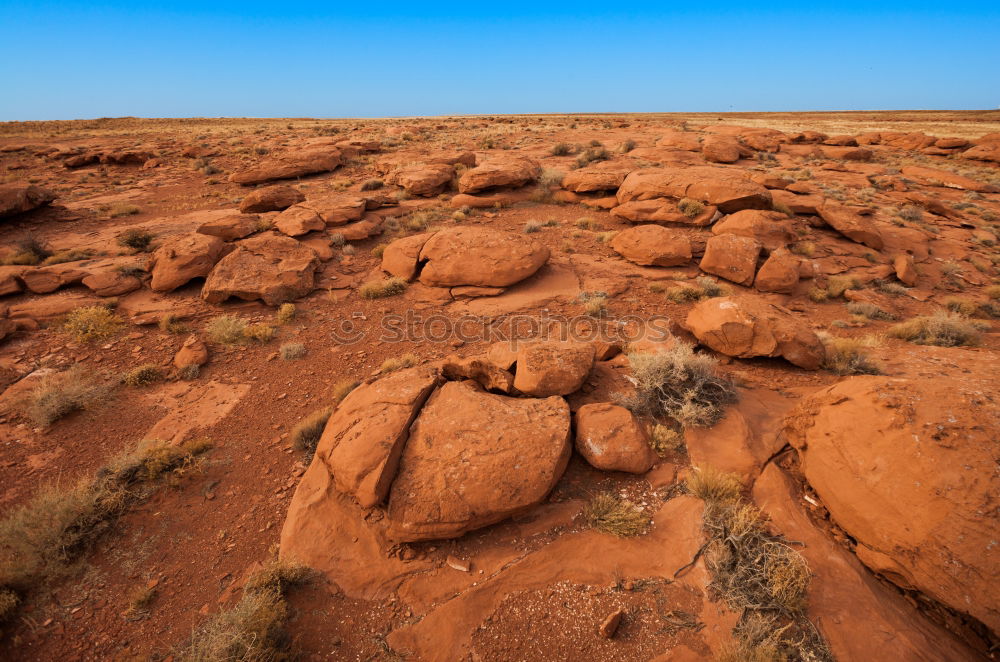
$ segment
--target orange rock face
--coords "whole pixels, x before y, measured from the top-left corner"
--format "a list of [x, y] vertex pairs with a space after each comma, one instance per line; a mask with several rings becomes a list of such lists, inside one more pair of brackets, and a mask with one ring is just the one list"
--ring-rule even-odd
[[575, 448], [593, 467], [604, 470], [634, 473], [644, 473], [652, 467], [657, 458], [651, 447], [645, 430], [629, 409], [608, 403], [595, 403], [581, 406], [575, 415]]
[[490, 287], [505, 287], [518, 282], [535, 273], [549, 259], [549, 249], [533, 240], [494, 230], [461, 227], [437, 232], [424, 243], [420, 253], [420, 261], [425, 262], [418, 279], [424, 284], [442, 287], [451, 287], [467, 285]]
[[545, 498], [565, 469], [570, 453], [570, 423], [568, 406], [562, 398], [519, 399], [485, 393], [471, 382], [448, 382], [431, 396], [412, 427], [389, 498], [388, 517], [388, 535], [395, 540], [410, 541], [455, 537], [472, 530], [500, 521], [537, 503]]
[[627, 259], [640, 265], [661, 266], [675, 266], [689, 263], [692, 256], [690, 239], [681, 233], [656, 225], [642, 225], [619, 232], [610, 243], [613, 249]]
[[319, 259], [314, 251], [291, 238], [271, 233], [267, 233], [239, 241], [235, 249], [224, 258], [211, 270], [202, 290], [202, 298], [211, 303], [219, 303], [231, 297], [247, 300], [259, 299], [270, 305], [275, 305], [302, 297], [312, 291], [314, 283], [314, 273], [319, 263]]
[[998, 458], [996, 441], [1000, 434], [996, 413], [995, 376], [985, 371], [955, 378], [941, 376], [918, 380], [871, 376], [853, 377], [809, 396], [787, 420], [786, 435], [799, 452], [805, 477], [829, 510], [834, 521], [858, 541], [858, 557], [867, 565], [903, 588], [916, 589], [961, 612], [969, 614], [995, 631], [1000, 630], [1000, 595], [993, 588], [1000, 584], [1000, 556], [993, 552], [1000, 528], [993, 512], [1000, 484], [995, 468]]

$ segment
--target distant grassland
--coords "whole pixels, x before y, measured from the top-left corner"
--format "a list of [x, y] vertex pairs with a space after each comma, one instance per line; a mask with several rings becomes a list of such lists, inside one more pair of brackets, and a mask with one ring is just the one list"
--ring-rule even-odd
[[141, 133], [168, 134], [209, 134], [237, 129], [303, 129], [376, 127], [431, 120], [456, 124], [456, 129], [469, 120], [496, 119], [543, 125], [571, 122], [622, 121], [667, 125], [687, 122], [697, 126], [719, 123], [764, 127], [793, 132], [809, 129], [832, 134], [856, 134], [868, 131], [922, 132], [940, 136], [975, 138], [987, 133], [1000, 132], [1000, 110], [966, 111], [900, 111], [694, 113], [603, 113], [463, 116], [323, 119], [317, 118], [179, 118], [147, 119], [130, 117], [80, 120], [0, 122], [0, 136], [14, 138], [111, 136]]

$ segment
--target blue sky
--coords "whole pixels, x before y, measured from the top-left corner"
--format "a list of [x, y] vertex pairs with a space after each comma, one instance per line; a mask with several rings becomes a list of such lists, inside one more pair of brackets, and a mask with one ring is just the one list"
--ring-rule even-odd
[[57, 2], [0, 0], [0, 120], [63, 119], [122, 116], [360, 117], [500, 113], [817, 110], [864, 109], [981, 109], [1000, 106], [1000, 2], [845, 2], [834, 8], [809, 8], [806, 3], [774, 3], [755, 8], [749, 2], [680, 3], [558, 3], [500, 2], [496, 3], [288, 2]]

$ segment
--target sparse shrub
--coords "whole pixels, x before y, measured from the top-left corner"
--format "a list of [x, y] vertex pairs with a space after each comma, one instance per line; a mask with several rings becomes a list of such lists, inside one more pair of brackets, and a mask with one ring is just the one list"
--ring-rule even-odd
[[78, 364], [63, 372], [49, 374], [40, 378], [37, 385], [14, 405], [16, 410], [35, 425], [41, 427], [47, 426], [71, 412], [88, 408], [102, 401], [108, 393], [108, 387], [91, 372]]
[[636, 145], [634, 140], [629, 139], [619, 144], [618, 151], [621, 153], [627, 153], [635, 149]]
[[895, 319], [894, 315], [884, 310], [873, 303], [861, 301], [854, 301], [847, 304], [848, 311], [855, 315], [858, 315], [871, 320], [882, 320], [882, 321]]
[[341, 250], [343, 254], [348, 256], [356, 254], [356, 248], [352, 245], [344, 245]]
[[242, 319], [234, 316], [224, 315], [212, 319], [206, 327], [206, 333], [211, 341], [219, 344], [230, 345], [239, 344], [245, 342], [246, 336], [247, 323]]
[[175, 335], [185, 333], [190, 329], [183, 323], [172, 313], [165, 313], [160, 319], [158, 323], [158, 328], [163, 332]]
[[333, 411], [333, 407], [326, 407], [313, 412], [299, 422], [291, 431], [290, 435], [292, 444], [295, 449], [304, 452], [310, 457], [312, 456], [328, 420]]
[[697, 200], [689, 198], [682, 198], [677, 204], [678, 210], [688, 218], [695, 218], [704, 212], [705, 206], [703, 203]]
[[816, 244], [811, 241], [800, 241], [791, 245], [789, 250], [793, 253], [805, 257], [812, 257], [816, 251]]
[[967, 317], [975, 314], [978, 309], [978, 305], [973, 301], [958, 297], [946, 297], [941, 302], [947, 310]]
[[306, 353], [305, 345], [301, 343], [285, 343], [280, 346], [279, 351], [281, 358], [285, 360], [292, 360], [302, 358]]
[[0, 264], [30, 266], [39, 264], [53, 254], [38, 240], [31, 236], [29, 236], [16, 243], [13, 251], [6, 255]]
[[289, 615], [289, 608], [283, 596], [289, 587], [306, 582], [312, 573], [304, 566], [282, 562], [275, 562], [248, 579], [239, 602], [231, 609], [215, 615], [195, 631], [190, 642], [176, 656], [177, 662], [275, 662], [293, 659], [291, 652], [291, 639], [283, 629]]
[[329, 237], [331, 244], [336, 247], [344, 247], [346, 243], [346, 239], [342, 233], [331, 233]]
[[605, 492], [597, 495], [590, 501], [585, 510], [584, 515], [586, 520], [590, 526], [600, 531], [620, 537], [630, 537], [639, 535], [646, 532], [651, 522], [650, 517], [638, 506], [609, 492]]
[[255, 232], [265, 232], [274, 229], [274, 221], [269, 218], [261, 216], [257, 220], [254, 225]]
[[650, 431], [650, 445], [657, 454], [661, 458], [672, 452], [677, 453], [683, 453], [685, 450], [683, 435], [678, 431], [668, 426], [657, 423], [653, 425]]
[[596, 235], [596, 239], [601, 243], [605, 244], [609, 243], [618, 235], [618, 231], [607, 231], [605, 232], [600, 232]]
[[914, 223], [920, 223], [923, 219], [923, 213], [920, 207], [913, 205], [908, 205], [896, 211], [896, 215], [902, 220]]
[[959, 315], [943, 311], [938, 311], [932, 315], [917, 317], [895, 325], [887, 331], [890, 336], [918, 344], [951, 347], [978, 344], [980, 337], [980, 330], [975, 323]]
[[581, 168], [591, 163], [611, 159], [612, 155], [605, 147], [590, 147], [578, 156], [575, 161], [575, 167]]
[[147, 386], [163, 380], [163, 373], [159, 366], [152, 364], [143, 364], [126, 372], [121, 381], [127, 386], [135, 387]]
[[142, 617], [147, 611], [157, 594], [156, 587], [140, 586], [136, 586], [129, 594], [128, 606], [124, 614], [125, 620], [135, 620]]
[[331, 395], [334, 403], [338, 404], [344, 400], [353, 390], [359, 386], [359, 382], [352, 380], [341, 380], [332, 388]]
[[869, 337], [862, 339], [831, 336], [827, 334], [820, 334], [825, 350], [824, 368], [838, 375], [868, 374], [873, 375], [881, 374], [881, 367], [870, 358], [867, 350], [876, 344], [875, 340]]
[[736, 400], [736, 390], [733, 381], [717, 373], [717, 361], [712, 357], [694, 352], [691, 346], [676, 339], [673, 346], [666, 350], [646, 353], [629, 353], [628, 357], [636, 390], [634, 395], [624, 398], [623, 404], [637, 413], [650, 415], [654, 417], [668, 416], [685, 426], [710, 426], [722, 418], [724, 406]]
[[43, 260], [42, 264], [46, 266], [89, 259], [93, 256], [93, 251], [86, 249], [68, 249], [66, 250], [58, 251]]
[[115, 218], [119, 217], [139, 214], [141, 210], [139, 207], [133, 204], [119, 202], [112, 205], [108, 213], [111, 218]]
[[26, 592], [58, 573], [88, 550], [96, 539], [110, 528], [110, 524], [133, 504], [146, 497], [152, 487], [148, 484], [167, 473], [178, 475], [196, 464], [197, 456], [211, 447], [206, 441], [198, 440], [175, 445], [158, 442], [143, 445], [138, 450], [112, 459], [91, 478], [82, 479], [68, 486], [55, 484], [45, 486], [26, 504], [13, 508], [0, 523], [0, 591], [7, 604], [11, 602], [10, 595]]
[[383, 180], [379, 179], [368, 179], [362, 184], [361, 189], [363, 191], [369, 191], [381, 189], [384, 185]]
[[572, 154], [573, 150], [572, 146], [567, 143], [561, 142], [553, 146], [550, 152], [553, 156], [567, 156]]
[[371, 248], [371, 254], [377, 258], [381, 258], [387, 245], [388, 244], [381, 243]]
[[200, 366], [196, 364], [189, 364], [180, 368], [178, 372], [178, 377], [183, 380], [187, 381], [191, 381], [198, 378], [200, 375]]
[[575, 225], [580, 229], [585, 230], [595, 230], [598, 226], [597, 222], [595, 219], [588, 217], [582, 217], [576, 221]]
[[811, 287], [807, 294], [811, 301], [818, 303], [826, 301], [830, 298], [829, 292], [825, 289], [817, 287]]
[[136, 228], [130, 228], [117, 237], [117, 241], [122, 246], [139, 252], [143, 252], [148, 250], [156, 235], [144, 229]]
[[523, 228], [524, 233], [529, 234], [538, 232], [542, 228], [542, 224], [536, 221], [530, 221], [525, 224], [524, 229]]
[[381, 281], [371, 281], [362, 285], [359, 289], [359, 294], [366, 299], [374, 299], [387, 297], [397, 295], [403, 293], [406, 289], [408, 284], [405, 279], [397, 277], [391, 277]]
[[379, 373], [386, 374], [398, 370], [412, 367], [419, 362], [419, 358], [411, 352], [404, 355], [387, 359], [380, 366]]
[[275, 327], [265, 323], [256, 323], [247, 325], [244, 331], [244, 336], [246, 340], [262, 343], [266, 343], [273, 339], [276, 333]]
[[295, 304], [291, 303], [284, 303], [279, 306], [276, 316], [276, 319], [279, 324], [287, 324], [295, 319], [297, 311]]
[[[703, 291], [699, 288], [687, 284], [670, 287], [664, 290], [667, 298], [674, 303], [686, 303], [700, 300], [705, 297]], [[661, 289], [664, 286], [660, 285]]]
[[863, 287], [863, 283], [856, 277], [843, 275], [834, 275], [828, 279], [826, 288], [829, 298], [837, 298], [841, 296], [849, 289], [858, 289]]
[[537, 182], [542, 188], [547, 189], [561, 185], [565, 175], [562, 171], [550, 168], [543, 168]]
[[116, 334], [124, 326], [124, 322], [107, 307], [102, 305], [95, 305], [76, 308], [68, 313], [63, 324], [63, 330], [67, 333], [77, 342], [82, 343], [95, 341]]
[[983, 289], [983, 293], [989, 298], [995, 300], [1000, 300], [1000, 285], [993, 285], [987, 287]]
[[876, 291], [884, 294], [895, 297], [908, 295], [908, 289], [899, 283], [891, 282], [881, 282], [876, 285]]
[[698, 276], [695, 280], [706, 298], [712, 298], [728, 295], [728, 290], [717, 281], [707, 276]]

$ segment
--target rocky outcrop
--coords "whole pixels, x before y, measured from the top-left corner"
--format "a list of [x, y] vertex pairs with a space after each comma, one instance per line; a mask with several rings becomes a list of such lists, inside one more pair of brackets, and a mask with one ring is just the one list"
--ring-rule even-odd
[[470, 381], [445, 383], [430, 397], [412, 426], [389, 497], [387, 534], [398, 542], [457, 537], [469, 531], [498, 522], [539, 503], [547, 496], [564, 471], [570, 455], [570, 423], [568, 406], [562, 398], [531, 399], [513, 398], [487, 393]]
[[725, 355], [744, 358], [781, 356], [793, 364], [808, 370], [818, 369], [825, 358], [824, 348], [820, 340], [807, 324], [799, 320], [788, 310], [755, 297], [746, 296], [734, 297], [729, 296], [707, 299], [693, 306], [686, 318], [685, 327], [704, 345]]
[[410, 194], [421, 196], [430, 196], [439, 194], [448, 186], [455, 174], [454, 166], [442, 163], [437, 164], [416, 164], [404, 167], [395, 172], [392, 177], [392, 182], [402, 187]]
[[307, 150], [285, 154], [279, 157], [269, 158], [264, 160], [254, 167], [232, 174], [229, 179], [232, 182], [244, 185], [258, 184], [276, 180], [289, 179], [320, 173], [333, 171], [342, 164], [340, 153], [336, 150], [323, 149], [321, 150]]
[[622, 204], [636, 200], [647, 200], [655, 198], [694, 199], [717, 207], [724, 213], [731, 213], [744, 209], [771, 209], [771, 195], [768, 189], [750, 179], [741, 171], [721, 168], [695, 166], [683, 168], [666, 168], [634, 170], [626, 177], [617, 193], [618, 203]]
[[692, 256], [691, 240], [680, 232], [655, 225], [641, 225], [619, 232], [610, 243], [611, 248], [630, 261], [640, 265], [659, 266], [677, 266], [689, 263]]
[[535, 240], [501, 231], [479, 228], [460, 227], [437, 232], [427, 239], [420, 250], [419, 261], [424, 263], [419, 276], [420, 283], [442, 287], [470, 286], [493, 287], [505, 287], [521, 281], [535, 273], [549, 259], [549, 249]]
[[218, 263], [209, 274], [202, 291], [202, 298], [211, 303], [220, 303], [233, 296], [245, 300], [259, 299], [270, 305], [275, 305], [302, 297], [312, 291], [314, 284], [314, 273], [320, 262], [314, 251], [295, 240], [275, 233], [266, 233], [237, 242], [236, 248]]
[[699, 265], [701, 270], [721, 277], [738, 284], [749, 285], [753, 282], [756, 271], [757, 261], [762, 248], [760, 242], [753, 238], [732, 234], [722, 234], [713, 236], [708, 239], [703, 257]]
[[226, 244], [217, 237], [194, 232], [168, 237], [153, 254], [147, 266], [153, 276], [149, 287], [155, 291], [171, 291], [187, 283], [194, 278], [207, 276], [226, 251]]
[[393, 373], [372, 383], [363, 385], [351, 392], [337, 408], [328, 421], [317, 447], [316, 455], [328, 468], [339, 491], [354, 497], [363, 508], [372, 507], [384, 501], [397, 471], [400, 457], [408, 438], [410, 426], [430, 394], [440, 381], [439, 374], [426, 367], [417, 367]]
[[817, 210], [820, 217], [829, 226], [849, 239], [867, 246], [879, 251], [883, 246], [883, 239], [878, 229], [869, 215], [870, 211], [865, 208], [855, 208], [826, 201]]
[[645, 430], [629, 409], [609, 403], [594, 403], [581, 406], [575, 414], [575, 448], [593, 467], [604, 470], [634, 473], [646, 473], [658, 459], [650, 444]]
[[522, 186], [536, 179], [540, 171], [538, 164], [533, 160], [523, 157], [508, 156], [510, 157], [495, 157], [474, 168], [466, 170], [459, 179], [458, 188], [460, 193], [469, 194], [497, 187], [513, 187]]
[[933, 379], [906, 379], [864, 375], [847, 379], [809, 396], [786, 420], [786, 436], [799, 451], [804, 475], [830, 513], [831, 518], [857, 541], [856, 555], [865, 565], [903, 588], [917, 590], [952, 608], [976, 618], [996, 633], [1000, 631], [1000, 595], [993, 588], [1000, 584], [1000, 556], [993, 552], [1000, 534], [996, 511], [996, 495], [1000, 493], [1000, 476], [996, 472], [1000, 426], [996, 416], [995, 375], [986, 366], [975, 372], [957, 377], [936, 374]]
[[23, 182], [0, 184], [0, 218], [8, 217], [27, 212], [50, 203], [55, 199], [55, 194], [39, 186]]
[[305, 195], [293, 187], [286, 185], [272, 185], [255, 190], [244, 197], [240, 204], [239, 210], [243, 213], [260, 213], [274, 211], [281, 211], [295, 204], [305, 200]]

